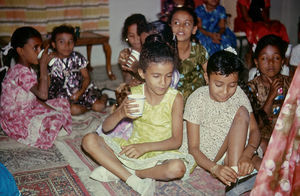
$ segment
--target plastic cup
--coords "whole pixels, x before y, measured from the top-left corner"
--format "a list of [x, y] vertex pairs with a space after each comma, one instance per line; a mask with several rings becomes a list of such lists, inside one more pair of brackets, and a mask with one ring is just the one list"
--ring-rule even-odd
[[[139, 61], [139, 59], [140, 53], [137, 51], [132, 49], [131, 52], [130, 56], [129, 57], [130, 61], [132, 62]], [[131, 67], [131, 65], [129, 64], [126, 65], [129, 67]], [[135, 58], [136, 59], [133, 58], [134, 56]]]
[[[57, 59], [56, 58], [52, 58], [48, 64], [50, 67], [54, 64]], [[41, 58], [44, 51], [44, 49], [42, 49], [38, 55], [37, 58], [40, 59]], [[50, 54], [50, 51], [48, 51], [48, 54]]]
[[130, 104], [138, 104], [138, 105], [137, 109], [140, 111], [132, 113], [131, 114], [131, 115], [137, 117], [142, 116], [144, 108], [145, 96], [140, 94], [130, 94], [132, 95], [128, 95], [128, 99], [130, 100], [134, 100], [136, 101]]

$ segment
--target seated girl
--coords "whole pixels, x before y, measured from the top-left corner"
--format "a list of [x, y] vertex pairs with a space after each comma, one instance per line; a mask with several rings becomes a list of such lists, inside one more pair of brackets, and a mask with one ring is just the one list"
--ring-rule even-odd
[[145, 95], [145, 101], [144, 110], [141, 117], [137, 118], [130, 114], [139, 110], [135, 109], [138, 105], [132, 100], [125, 99], [118, 109], [105, 119], [102, 126], [104, 133], [111, 132], [121, 119], [128, 118], [134, 119], [133, 124], [133, 132], [128, 140], [117, 138], [113, 138], [104, 134], [89, 133], [83, 138], [82, 145], [85, 151], [95, 159], [102, 166], [93, 171], [91, 177], [103, 182], [114, 181], [120, 179], [124, 181], [137, 192], [141, 194], [153, 195], [155, 188], [155, 180], [161, 180], [168, 181], [183, 178], [187, 178], [194, 163], [193, 157], [188, 154], [180, 153], [178, 150], [182, 143], [183, 131], [183, 96], [176, 90], [169, 87], [171, 83], [173, 70], [177, 62], [176, 56], [173, 49], [156, 35], [150, 35], [146, 40], [141, 52], [140, 61], [138, 72], [145, 81], [145, 83], [131, 88], [131, 93]]
[[259, 169], [259, 158], [255, 156], [255, 152], [259, 145], [260, 137], [258, 128], [252, 110], [249, 100], [242, 90], [238, 85], [239, 74], [243, 69], [243, 65], [240, 59], [236, 55], [231, 52], [225, 51], [218, 51], [209, 58], [207, 66], [207, 73], [205, 73], [205, 78], [208, 86], [201, 87], [191, 94], [188, 99], [185, 107], [184, 118], [187, 122], [188, 145], [189, 151], [193, 156], [198, 166], [207, 170], [214, 176], [228, 186], [236, 182], [238, 178], [252, 173], [254, 169]]
[[188, 96], [194, 91], [198, 88], [206, 84], [204, 77], [204, 73], [206, 69], [206, 63], [208, 58], [208, 54], [206, 50], [202, 45], [198, 43], [193, 40], [193, 36], [195, 35], [197, 28], [197, 17], [195, 13], [192, 9], [185, 7], [180, 7], [174, 9], [171, 13], [168, 22], [172, 29], [173, 34], [176, 38], [175, 43], [181, 63], [178, 67], [179, 74], [180, 73], [178, 85], [178, 89], [183, 95], [185, 103]]
[[195, 11], [198, 17], [198, 28], [197, 37], [202, 45], [204, 46], [210, 55], [211, 55], [217, 51], [222, 50], [228, 47], [236, 47], [236, 38], [234, 34], [226, 25], [226, 12], [224, 7], [219, 4], [221, 0], [204, 0], [204, 4], [197, 7]]
[[49, 71], [50, 81], [49, 94], [49, 98], [56, 98], [61, 97], [66, 98], [69, 100], [71, 107], [71, 115], [78, 115], [83, 113], [91, 109], [95, 111], [100, 112], [104, 110], [106, 106], [107, 99], [107, 95], [102, 95], [101, 91], [90, 81], [90, 77], [86, 66], [88, 63], [84, 56], [77, 52], [73, 50], [75, 45], [76, 37], [73, 26], [62, 25], [61, 26], [55, 27], [51, 35], [51, 44], [54, 50], [56, 57], [54, 63], [48, 66]]
[[118, 62], [122, 71], [123, 78], [124, 82], [130, 86], [134, 86], [142, 83], [141, 79], [137, 73], [137, 68], [140, 52], [142, 47], [141, 38], [141, 34], [143, 29], [147, 26], [147, 22], [145, 16], [141, 14], [132, 14], [131, 16], [127, 17], [124, 23], [124, 25], [122, 29], [122, 34], [121, 38], [129, 47], [122, 50], [119, 55]]
[[[70, 134], [72, 131], [72, 120], [70, 112], [70, 105], [67, 99], [62, 98], [48, 99], [48, 78], [47, 65], [54, 56], [48, 53], [48, 46], [39, 61], [37, 55], [41, 52], [42, 40], [41, 34], [35, 29], [31, 27], [22, 27], [15, 30], [11, 38], [11, 48], [8, 53], [4, 58], [10, 58], [4, 61], [10, 65], [11, 56], [16, 60], [16, 65], [10, 68], [7, 73], [2, 84], [1, 104], [0, 113], [0, 120], [1, 126], [7, 135], [21, 143], [39, 148], [46, 149], [51, 147], [62, 127]], [[39, 64], [39, 78], [32, 67]]]
[[248, 82], [249, 89], [251, 94], [251, 102], [253, 107], [254, 113], [257, 119], [262, 138], [261, 145], [263, 152], [265, 152], [273, 130], [277, 120], [280, 110], [285, 98], [290, 84], [291, 78], [285, 76], [280, 73], [285, 61], [285, 56], [286, 44], [280, 37], [273, 35], [267, 35], [260, 39], [257, 45], [256, 49], [254, 53], [254, 61], [256, 65], [259, 75], [252, 80]]

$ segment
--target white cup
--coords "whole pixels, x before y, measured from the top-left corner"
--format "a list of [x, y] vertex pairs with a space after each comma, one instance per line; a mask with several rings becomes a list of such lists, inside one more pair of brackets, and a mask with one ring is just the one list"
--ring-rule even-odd
[[135, 100], [135, 102], [130, 103], [133, 104], [138, 104], [138, 107], [136, 109], [140, 110], [137, 112], [131, 113], [131, 115], [137, 117], [142, 116], [144, 108], [145, 96], [140, 94], [130, 94], [132, 95], [128, 95], [128, 99], [131, 100]]
[[[56, 57], [52, 58], [48, 64], [50, 67], [52, 66], [57, 59], [55, 58]], [[38, 55], [38, 59], [40, 59], [41, 58], [44, 51], [44, 49], [42, 49]], [[48, 51], [48, 55], [49, 54], [52, 52]]]
[[[132, 62], [139, 61], [139, 59], [140, 53], [137, 51], [133, 49], [132, 48], [131, 53], [129, 57], [130, 61]], [[129, 64], [126, 65], [129, 67], [131, 67], [131, 65]], [[136, 59], [133, 58], [134, 56], [135, 58]]]

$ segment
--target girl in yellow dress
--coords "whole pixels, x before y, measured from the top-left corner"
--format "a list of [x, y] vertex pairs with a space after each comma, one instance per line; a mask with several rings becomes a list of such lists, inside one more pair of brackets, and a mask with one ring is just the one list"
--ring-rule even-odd
[[130, 114], [139, 110], [135, 109], [138, 105], [132, 100], [125, 99], [118, 109], [104, 120], [102, 127], [102, 132], [107, 133], [112, 130], [122, 119], [127, 118], [134, 119], [133, 126], [134, 126], [132, 134], [128, 140], [117, 138], [113, 138], [104, 134], [90, 133], [83, 138], [82, 145], [85, 151], [91, 155], [101, 166], [95, 169], [91, 174], [91, 178], [104, 182], [115, 181], [120, 179], [124, 181], [136, 191], [142, 195], [153, 195], [155, 190], [155, 180], [159, 180], [168, 181], [181, 178], [185, 179], [189, 177], [189, 173], [194, 163], [193, 157], [189, 154], [181, 153], [178, 150], [182, 143], [183, 133], [183, 96], [176, 90], [169, 87], [172, 79], [172, 73], [178, 59], [173, 50], [168, 44], [164, 43], [158, 35], [150, 35], [146, 40], [141, 52], [140, 61], [138, 72], [145, 81], [145, 83], [131, 88], [131, 94], [142, 94], [146, 97], [142, 116], [137, 118]]

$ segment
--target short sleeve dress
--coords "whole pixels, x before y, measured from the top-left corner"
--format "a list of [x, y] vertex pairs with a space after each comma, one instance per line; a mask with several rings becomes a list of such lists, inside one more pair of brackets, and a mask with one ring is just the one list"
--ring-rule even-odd
[[[67, 98], [70, 102], [70, 97], [76, 92], [81, 89], [83, 82], [83, 77], [80, 70], [87, 67], [88, 62], [84, 56], [77, 52], [73, 51], [68, 58], [61, 59], [57, 58], [53, 65], [48, 67], [49, 74], [50, 78], [49, 97], [50, 99], [57, 98]], [[79, 98], [76, 102], [71, 103], [76, 104], [82, 105], [90, 109], [97, 99], [101, 99], [101, 91], [91, 82], [84, 93]]]
[[[188, 179], [189, 173], [195, 162], [191, 154], [182, 153], [177, 150], [159, 151], [152, 152], [148, 152], [143, 155], [137, 159], [129, 158], [124, 155], [119, 155], [122, 146], [133, 144], [149, 142], [155, 142], [165, 140], [171, 137], [172, 133], [172, 115], [171, 117], [173, 103], [178, 92], [176, 89], [169, 88], [162, 101], [158, 105], [152, 106], [146, 100], [144, 107], [143, 116], [133, 121], [133, 131], [129, 139], [127, 140], [120, 138], [113, 138], [109, 136], [102, 134], [103, 137], [106, 142], [113, 150], [118, 159], [122, 162], [125, 166], [135, 170], [139, 170], [153, 167], [158, 164], [160, 164], [167, 160], [176, 159], [180, 159], [184, 161], [186, 168], [186, 173], [183, 179]], [[131, 88], [132, 94], [144, 94], [144, 84]]]
[[222, 145], [229, 131], [234, 118], [236, 113], [241, 106], [247, 108], [248, 112], [251, 113], [252, 109], [249, 101], [246, 95], [240, 87], [238, 86], [234, 95], [225, 102], [217, 102], [210, 98], [208, 86], [204, 86], [196, 90], [188, 99], [185, 108], [184, 119], [192, 123], [200, 125], [200, 149], [207, 157], [209, 159], [213, 161]]
[[[278, 93], [278, 95], [273, 102], [272, 106], [272, 110], [271, 114], [267, 117], [269, 124], [265, 123], [262, 125], [260, 125], [261, 138], [268, 140], [270, 139], [278, 117], [283, 103], [289, 88], [291, 80], [288, 76], [280, 75], [280, 79], [281, 79], [283, 84], [282, 88]], [[261, 110], [265, 103], [270, 91], [270, 88], [265, 86], [261, 77], [257, 76], [252, 80], [248, 82], [249, 89], [252, 94], [254, 97], [254, 99], [250, 101], [254, 101], [257, 103], [253, 104], [252, 103], [253, 107], [254, 113], [258, 113]]]
[[182, 61], [180, 66], [178, 70], [180, 75], [179, 77], [179, 81], [177, 85], [177, 89], [181, 92], [183, 96], [185, 101], [191, 93], [200, 87], [206, 85], [206, 83], [204, 77], [204, 71], [202, 67], [202, 65], [206, 62], [208, 58], [208, 54], [205, 48], [201, 45], [197, 43], [193, 42], [192, 41], [190, 56], [186, 59]]
[[[197, 17], [201, 19], [202, 24], [202, 28], [206, 31], [213, 33], [216, 33], [220, 31], [219, 24], [220, 20], [226, 20], [226, 17], [227, 18], [225, 9], [223, 6], [219, 5], [212, 11], [211, 12], [207, 11], [205, 4], [198, 6], [195, 10]], [[233, 32], [227, 27], [224, 32], [221, 36], [221, 43], [217, 44], [212, 41], [211, 37], [205, 35], [198, 30], [196, 35], [200, 42], [206, 49], [210, 55], [220, 50], [222, 50], [228, 47], [231, 47], [236, 48], [236, 38]]]
[[30, 90], [33, 86], [37, 84], [37, 77], [33, 69], [27, 67], [20, 64], [17, 64], [11, 68], [10, 68], [2, 84], [1, 104], [0, 113], [0, 120], [1, 126], [7, 135], [21, 143], [31, 146], [38, 147], [44, 149], [50, 148], [62, 127], [70, 134], [72, 130], [72, 121], [68, 99], [60, 98], [47, 100], [46, 103], [56, 110], [47, 108], [39, 102], [37, 98]]

